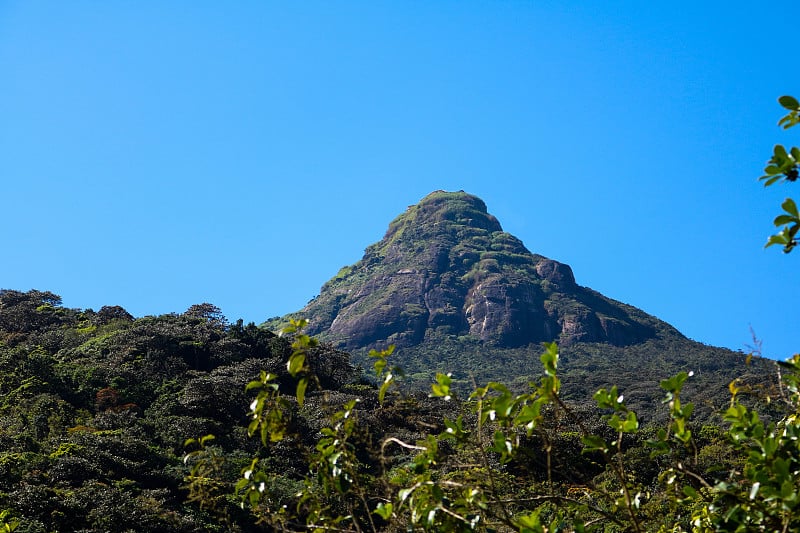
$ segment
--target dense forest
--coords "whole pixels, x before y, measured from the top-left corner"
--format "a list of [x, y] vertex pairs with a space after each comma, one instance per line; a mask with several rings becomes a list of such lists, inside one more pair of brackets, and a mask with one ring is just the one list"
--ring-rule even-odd
[[[691, 525], [700, 506], [687, 493], [711, 503], [718, 497], [707, 489], [744, 473], [746, 440], [738, 441], [729, 434], [731, 411], [701, 425], [691, 421], [689, 408], [679, 400], [686, 372], [664, 382], [661, 423], [641, 424], [616, 387], [579, 402], [561, 398], [557, 346], [549, 344], [542, 356], [541, 378], [519, 395], [494, 381], [459, 397], [447, 375], [440, 372], [428, 394], [400, 388], [390, 351], [372, 352], [373, 369], [354, 369], [345, 353], [304, 335], [299, 321], [283, 337], [251, 324], [229, 323], [212, 304], [193, 305], [185, 313], [135, 318], [119, 307], [109, 306], [96, 311], [64, 308], [59, 297], [51, 292], [2, 290], [0, 294], [0, 472], [0, 502], [7, 530], [28, 531], [143, 531], [398, 530], [410, 525], [429, 530], [514, 529], [529, 531], [588, 529], [645, 531]], [[774, 419], [791, 412], [791, 381], [779, 385], [776, 373], [754, 386], [742, 384], [730, 390], [769, 411]], [[749, 417], [742, 439], [764, 436], [764, 425], [736, 400], [733, 404]], [[680, 484], [683, 498], [669, 495]]]
[[[216, 433], [221, 446], [245, 455], [256, 449], [242, 428], [248, 403], [243, 385], [262, 369], [281, 370], [288, 346], [270, 333], [251, 326], [229, 325], [212, 305], [196, 305], [183, 314], [135, 319], [122, 308], [113, 306], [83, 311], [61, 307], [59, 297], [49, 292], [0, 291], [0, 358], [3, 370], [0, 380], [0, 471], [2, 507], [9, 508], [20, 520], [19, 531], [120, 531], [124, 530], [193, 531], [216, 528], [217, 520], [199, 507], [186, 504], [183, 444], [188, 437]], [[331, 374], [330, 380], [346, 378]]]

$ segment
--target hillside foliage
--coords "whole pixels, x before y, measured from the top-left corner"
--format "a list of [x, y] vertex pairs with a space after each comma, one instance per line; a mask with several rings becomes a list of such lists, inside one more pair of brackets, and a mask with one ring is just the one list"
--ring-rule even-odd
[[[723, 496], [713, 489], [723, 483], [740, 491], [754, 443], [771, 437], [794, 416], [797, 360], [782, 378], [737, 384], [727, 410], [716, 411], [716, 422], [695, 423], [680, 394], [692, 379], [685, 372], [660, 384], [667, 401], [661, 423], [647, 423], [623, 400], [626, 392], [611, 386], [588, 398], [571, 399], [562, 394], [558, 348], [552, 343], [538, 359], [539, 373], [520, 393], [492, 381], [461, 394], [448, 374], [439, 372], [428, 394], [401, 391], [391, 350], [371, 353], [372, 369], [363, 375], [348, 363], [348, 356], [303, 334], [301, 321], [282, 338], [252, 325], [230, 324], [213, 305], [200, 304], [183, 313], [135, 319], [118, 306], [94, 311], [63, 308], [59, 296], [46, 292], [0, 291], [0, 357], [5, 370], [0, 385], [0, 508], [5, 509], [5, 525], [20, 531], [121, 531], [402, 530], [509, 530], [530, 531], [690, 529], [695, 521], [714, 522], [713, 504]], [[768, 409], [776, 423], [764, 422], [738, 400], [744, 396]], [[764, 445], [779, 458], [786, 454], [783, 441]], [[782, 459], [786, 476], [795, 471], [794, 456]], [[736, 491], [727, 490], [725, 498], [738, 498]]]

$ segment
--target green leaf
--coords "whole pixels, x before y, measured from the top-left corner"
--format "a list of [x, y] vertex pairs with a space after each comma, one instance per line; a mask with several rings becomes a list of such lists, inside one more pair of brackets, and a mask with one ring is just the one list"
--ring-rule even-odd
[[778, 98], [778, 102], [779, 102], [781, 106], [788, 110], [793, 111], [800, 109], [800, 103], [792, 96], [785, 95]]
[[787, 479], [781, 486], [780, 495], [782, 499], [790, 501], [796, 499], [796, 492], [794, 489], [794, 484], [792, 480]]
[[556, 343], [552, 342], [553, 343], [544, 343], [545, 351], [541, 354], [540, 360], [544, 368], [544, 371], [547, 376], [555, 376], [559, 357], [558, 347]]
[[662, 440], [657, 440], [651, 439], [646, 441], [646, 445], [652, 449], [651, 456], [652, 457], [665, 453], [669, 452], [671, 448], [667, 443]]
[[260, 381], [257, 380], [249, 382], [246, 386], [245, 391], [248, 391], [253, 389], [262, 387], [263, 385], [264, 384]]
[[526, 515], [517, 515], [514, 520], [516, 526], [520, 528], [520, 531], [527, 533], [530, 532], [543, 533], [545, 530], [541, 523], [539, 516], [544, 507], [541, 507]]
[[409, 487], [411, 488], [402, 489], [398, 492], [398, 496], [401, 502], [404, 502], [411, 494], [414, 491], [415, 487]]
[[622, 423], [621, 431], [627, 433], [634, 433], [638, 430], [639, 424], [635, 413], [631, 411], [628, 414], [627, 419]]
[[782, 231], [780, 233], [770, 236], [765, 247], [765, 248], [776, 244], [785, 246], [789, 244], [791, 240], [786, 232]]
[[437, 383], [431, 384], [432, 394], [433, 397], [440, 397], [447, 401], [451, 399], [450, 385], [452, 384], [451, 374], [436, 373], [436, 379]]
[[621, 431], [622, 422], [618, 414], [613, 414], [613, 415], [605, 417], [609, 426], [617, 432]]
[[584, 445], [584, 452], [596, 451], [600, 451], [607, 452], [609, 449], [609, 447], [605, 440], [600, 437], [596, 435], [585, 435], [581, 437], [581, 440]]
[[684, 383], [689, 377], [687, 372], [683, 371], [670, 378], [666, 380], [662, 380], [660, 383], [661, 388], [669, 392], [676, 393], [680, 392]]
[[493, 436], [493, 445], [492, 450], [500, 454], [501, 456], [501, 462], [505, 463], [510, 460], [510, 455], [513, 450], [513, 446], [510, 440], [508, 440], [502, 431], [496, 430]]
[[686, 485], [682, 487], [682, 491], [687, 497], [692, 498], [697, 498], [697, 491], [692, 487], [688, 485]]
[[373, 512], [385, 520], [388, 521], [392, 515], [393, 511], [393, 503], [386, 503], [380, 502], [378, 504]]
[[782, 204], [781, 206], [785, 211], [791, 215], [796, 218], [800, 218], [800, 213], [798, 213], [798, 209], [793, 199], [787, 198]]
[[303, 406], [306, 390], [308, 383], [308, 379], [304, 377], [300, 379], [297, 385], [296, 391], [296, 395], [299, 406], [301, 407]]
[[790, 215], [780, 215], [776, 217], [773, 223], [777, 227], [789, 224], [794, 222], [798, 222], [797, 218]]
[[532, 404], [524, 406], [514, 420], [515, 424], [526, 424], [530, 422], [537, 421], [541, 416], [541, 404], [537, 403]]
[[297, 352], [290, 357], [287, 367], [290, 374], [293, 376], [297, 375], [302, 369], [305, 362], [305, 354], [301, 352]]
[[602, 389], [597, 390], [593, 396], [593, 398], [597, 403], [599, 408], [604, 409], [609, 408], [613, 408], [614, 404], [613, 398], [616, 395], [604, 388], [600, 388]]
[[388, 373], [385, 378], [379, 390], [379, 394], [378, 398], [379, 400], [379, 404], [383, 404], [386, 392], [390, 386], [394, 381], [393, 375], [390, 373]]

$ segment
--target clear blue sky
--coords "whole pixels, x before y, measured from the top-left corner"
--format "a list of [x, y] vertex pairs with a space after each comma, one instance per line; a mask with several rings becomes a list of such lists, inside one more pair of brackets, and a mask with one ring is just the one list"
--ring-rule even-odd
[[800, 197], [798, 186], [764, 188], [756, 181], [775, 143], [800, 144], [800, 132], [779, 130], [777, 96], [800, 93], [798, 33], [788, 25], [797, 13], [797, 2], [569, 2], [543, 1], [267, 2], [4, 1], [0, 2], [0, 218], [1, 227], [0, 288], [53, 290], [71, 307], [121, 305], [137, 316], [183, 311], [193, 303], [216, 303], [230, 319], [260, 320], [300, 309], [341, 266], [357, 262], [366, 246], [381, 238], [390, 220], [434, 189], [465, 190], [481, 197], [507, 230], [522, 239], [530, 250], [572, 265], [578, 282], [664, 319], [692, 338], [710, 344], [746, 350], [752, 324], [768, 355], [783, 359], [800, 348], [797, 320], [799, 251], [789, 256], [763, 246], [785, 195]]

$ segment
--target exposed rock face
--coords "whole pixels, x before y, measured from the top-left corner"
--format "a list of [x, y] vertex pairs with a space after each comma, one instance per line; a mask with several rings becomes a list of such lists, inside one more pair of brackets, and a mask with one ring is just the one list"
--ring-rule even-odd
[[322, 287], [321, 293], [300, 312], [310, 320], [310, 332], [338, 343], [349, 349], [387, 345], [410, 346], [422, 342], [428, 332], [472, 336], [498, 346], [510, 347], [555, 340], [564, 343], [583, 341], [627, 345], [653, 337], [657, 320], [644, 313], [577, 285], [569, 266], [529, 252], [519, 239], [503, 231], [497, 219], [489, 213], [483, 201], [467, 193], [436, 191], [391, 222], [383, 239], [367, 248], [362, 259], [354, 265], [344, 268]]

